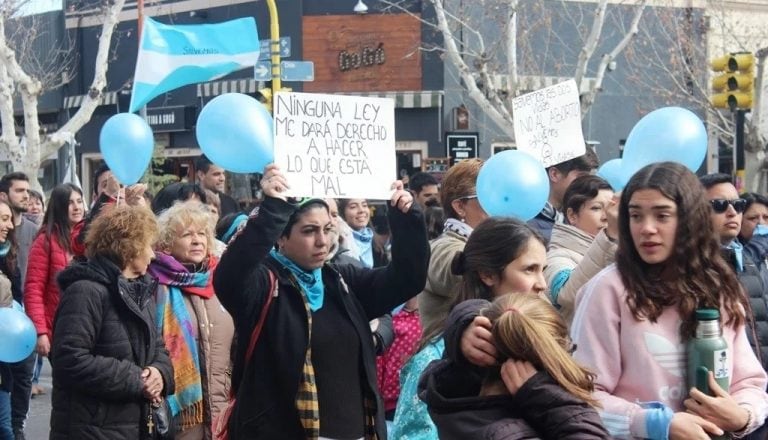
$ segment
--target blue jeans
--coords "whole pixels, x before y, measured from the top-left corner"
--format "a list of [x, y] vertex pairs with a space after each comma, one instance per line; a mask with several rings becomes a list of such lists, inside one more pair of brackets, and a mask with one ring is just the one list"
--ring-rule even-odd
[[11, 408], [10, 393], [5, 391], [0, 391], [0, 440], [14, 440], [14, 435], [11, 426]]
[[36, 363], [33, 372], [32, 380], [32, 384], [38, 384], [43, 364], [43, 356], [37, 355], [36, 356]]

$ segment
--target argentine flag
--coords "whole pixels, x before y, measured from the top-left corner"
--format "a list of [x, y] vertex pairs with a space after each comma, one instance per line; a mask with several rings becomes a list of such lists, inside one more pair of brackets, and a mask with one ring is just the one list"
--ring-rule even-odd
[[254, 66], [259, 58], [259, 42], [256, 24], [252, 16], [217, 24], [187, 25], [166, 25], [145, 17], [137, 61], [129, 112], [137, 111], [158, 95], [185, 85], [214, 80], [234, 71]]

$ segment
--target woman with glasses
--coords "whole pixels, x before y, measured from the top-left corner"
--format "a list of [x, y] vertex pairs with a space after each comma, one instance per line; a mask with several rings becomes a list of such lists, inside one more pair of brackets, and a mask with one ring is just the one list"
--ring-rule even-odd
[[[756, 430], [768, 415], [767, 377], [748, 342], [745, 329], [747, 305], [736, 275], [722, 256], [720, 242], [716, 236], [707, 195], [695, 175], [682, 165], [670, 161], [645, 166], [632, 177], [622, 193], [619, 209], [619, 243], [615, 265], [607, 268], [592, 279], [581, 292], [571, 331], [576, 346], [575, 359], [596, 374], [594, 396], [602, 406], [600, 414], [611, 435], [621, 438], [671, 439], [706, 439], [729, 432], [740, 438]], [[695, 313], [698, 308], [720, 309], [722, 334], [729, 347], [727, 365], [730, 376], [729, 391], [722, 390], [709, 373], [710, 396], [686, 386], [686, 343], [694, 336], [696, 325]]]
[[[749, 201], [739, 195], [730, 175], [719, 173], [714, 173], [700, 177], [712, 208], [711, 217], [718, 237], [721, 243], [721, 251], [725, 259], [733, 268], [749, 301], [747, 312], [747, 336], [753, 349], [761, 361], [764, 370], [768, 370], [768, 281], [768, 273], [759, 267], [764, 264], [768, 250], [768, 232], [759, 228], [752, 232], [750, 239], [745, 241], [739, 238], [742, 230]], [[768, 437], [768, 427], [764, 426], [751, 434], [748, 439], [764, 439]]]
[[419, 307], [422, 325], [425, 329], [443, 321], [448, 314], [450, 306], [454, 303], [455, 293], [454, 287], [460, 283], [462, 277], [452, 274], [450, 267], [454, 257], [462, 251], [472, 231], [488, 216], [477, 200], [476, 181], [483, 162], [479, 159], [460, 161], [448, 170], [442, 182], [440, 196], [446, 219], [442, 235], [431, 242], [431, 257], [426, 288], [419, 296]]

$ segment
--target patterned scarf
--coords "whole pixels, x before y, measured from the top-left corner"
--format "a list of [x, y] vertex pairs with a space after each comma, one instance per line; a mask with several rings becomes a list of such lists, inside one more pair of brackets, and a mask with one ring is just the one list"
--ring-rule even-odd
[[369, 268], [373, 268], [373, 254], [372, 245], [373, 233], [372, 229], [368, 227], [365, 227], [359, 231], [352, 230], [353, 237], [358, 248], [360, 256], [359, 258], [365, 267]]
[[181, 414], [181, 430], [204, 423], [204, 413], [202, 383], [198, 347], [195, 337], [197, 330], [194, 326], [184, 300], [184, 294], [197, 295], [205, 299], [213, 297], [212, 276], [218, 260], [211, 256], [207, 265], [201, 272], [190, 272], [172, 256], [158, 252], [149, 269], [149, 273], [160, 281], [157, 296], [157, 326], [161, 332], [173, 366], [176, 394], [167, 397], [173, 416]]

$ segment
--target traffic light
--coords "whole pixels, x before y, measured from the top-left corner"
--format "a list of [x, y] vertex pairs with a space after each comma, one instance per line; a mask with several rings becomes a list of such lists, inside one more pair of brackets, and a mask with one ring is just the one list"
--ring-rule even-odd
[[754, 86], [754, 75], [755, 58], [752, 53], [734, 53], [716, 58], [711, 61], [712, 70], [722, 73], [713, 78], [712, 83], [713, 94], [711, 98], [712, 105], [717, 108], [742, 109], [749, 109], [753, 106]]

